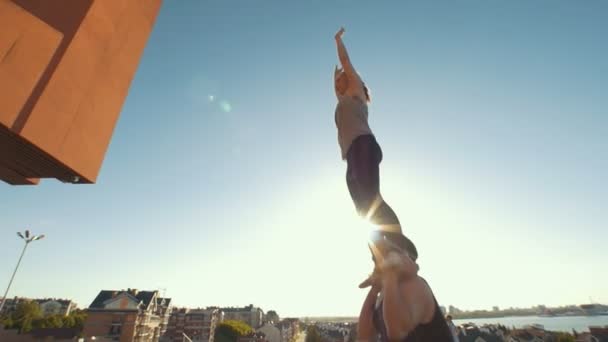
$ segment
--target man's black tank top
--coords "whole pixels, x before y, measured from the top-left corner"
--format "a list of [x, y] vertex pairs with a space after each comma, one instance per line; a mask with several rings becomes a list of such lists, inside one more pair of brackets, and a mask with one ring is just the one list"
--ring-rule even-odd
[[[431, 321], [427, 323], [419, 325], [402, 340], [402, 342], [453, 342], [453, 338], [446, 321], [435, 298], [434, 297], [435, 313]], [[389, 341], [382, 313], [383, 306], [383, 302], [381, 302], [378, 308], [374, 310], [373, 317], [374, 326], [379, 333], [381, 338], [381, 342], [387, 342]]]

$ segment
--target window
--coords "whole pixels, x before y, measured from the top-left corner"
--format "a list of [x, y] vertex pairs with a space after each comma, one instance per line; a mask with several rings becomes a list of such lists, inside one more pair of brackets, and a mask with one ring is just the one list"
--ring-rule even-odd
[[113, 323], [110, 329], [109, 335], [119, 335], [121, 334], [121, 330], [122, 326], [120, 323]]

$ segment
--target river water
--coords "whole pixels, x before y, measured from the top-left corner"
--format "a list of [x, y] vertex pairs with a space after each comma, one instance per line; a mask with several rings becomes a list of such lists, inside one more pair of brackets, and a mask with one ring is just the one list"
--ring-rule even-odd
[[549, 317], [527, 316], [515, 316], [513, 317], [490, 318], [474, 319], [459, 319], [454, 321], [457, 325], [470, 322], [477, 324], [475, 325], [494, 324], [501, 324], [509, 328], [515, 327], [520, 328], [532, 324], [541, 324], [546, 330], [570, 332], [574, 329], [578, 332], [583, 332], [588, 331], [588, 326], [608, 326], [608, 316], [571, 316]]

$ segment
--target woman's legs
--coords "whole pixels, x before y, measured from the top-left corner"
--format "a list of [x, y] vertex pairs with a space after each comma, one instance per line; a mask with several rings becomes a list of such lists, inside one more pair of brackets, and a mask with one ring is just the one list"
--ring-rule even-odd
[[379, 189], [379, 165], [382, 159], [382, 152], [373, 135], [363, 135], [354, 140], [349, 150], [347, 157], [347, 174], [346, 176], [349, 192], [359, 214], [360, 215], [369, 219], [373, 224], [378, 225], [381, 230], [401, 233], [401, 228], [399, 220], [397, 216], [390, 206], [382, 199]]

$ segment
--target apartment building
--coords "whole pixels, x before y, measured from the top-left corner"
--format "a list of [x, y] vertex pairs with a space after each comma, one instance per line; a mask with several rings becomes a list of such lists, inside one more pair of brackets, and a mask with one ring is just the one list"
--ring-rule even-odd
[[182, 342], [186, 336], [194, 342], [213, 342], [215, 330], [217, 326], [223, 319], [222, 312], [217, 308], [195, 309], [177, 308], [173, 308], [168, 321], [168, 326], [165, 334], [161, 337], [161, 341], [174, 342]]
[[264, 313], [262, 309], [258, 307], [254, 307], [253, 305], [249, 305], [244, 307], [230, 307], [221, 309], [224, 313], [224, 320], [237, 320], [242, 321], [246, 323], [251, 326], [254, 330], [260, 328], [264, 323]]
[[74, 310], [77, 308], [77, 304], [71, 300], [65, 299], [60, 299], [48, 298], [46, 299], [34, 299], [38, 303], [42, 312], [44, 316], [57, 315], [67, 316]]
[[158, 342], [165, 331], [168, 321], [167, 315], [169, 315], [170, 299], [159, 297], [158, 291], [140, 291], [136, 289], [120, 290], [102, 290], [87, 309], [87, 319], [84, 326], [83, 334], [85, 338], [103, 338], [123, 342]]

